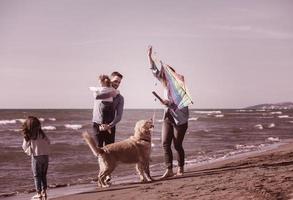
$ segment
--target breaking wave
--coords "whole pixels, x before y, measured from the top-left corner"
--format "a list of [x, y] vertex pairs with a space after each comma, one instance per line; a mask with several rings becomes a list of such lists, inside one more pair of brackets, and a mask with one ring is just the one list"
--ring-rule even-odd
[[82, 128], [82, 125], [78, 124], [65, 124], [65, 126], [64, 124], [65, 128], [69, 129], [78, 130]]

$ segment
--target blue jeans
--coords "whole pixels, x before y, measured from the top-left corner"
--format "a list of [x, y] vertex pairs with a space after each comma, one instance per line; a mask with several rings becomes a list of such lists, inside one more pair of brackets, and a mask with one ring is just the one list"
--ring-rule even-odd
[[39, 156], [32, 156], [32, 170], [34, 178], [35, 186], [37, 192], [39, 193], [43, 190], [46, 190], [47, 188], [47, 176], [46, 178], [48, 168], [49, 158], [48, 160], [48, 155], [43, 155]]

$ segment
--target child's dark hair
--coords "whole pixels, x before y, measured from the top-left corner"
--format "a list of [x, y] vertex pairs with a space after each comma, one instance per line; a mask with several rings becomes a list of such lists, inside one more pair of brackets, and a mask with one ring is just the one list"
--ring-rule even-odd
[[99, 78], [100, 81], [104, 83], [107, 87], [110, 87], [111, 85], [111, 81], [109, 77], [110, 76], [104, 75], [100, 75]]
[[41, 124], [38, 118], [33, 116], [29, 116], [23, 124], [22, 129], [22, 133], [26, 141], [32, 140], [36, 140], [39, 137], [44, 138], [46, 136], [42, 129], [41, 128]]

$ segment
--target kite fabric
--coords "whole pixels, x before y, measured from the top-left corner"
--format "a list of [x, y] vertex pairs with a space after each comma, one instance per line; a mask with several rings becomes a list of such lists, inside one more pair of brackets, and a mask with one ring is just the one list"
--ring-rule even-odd
[[173, 101], [173, 102], [177, 107], [179, 109], [188, 106], [193, 103], [188, 90], [185, 84], [184, 80], [184, 76], [180, 75], [181, 74], [176, 73], [174, 69], [168, 65], [161, 63], [161, 78], [166, 82], [168, 91], [168, 95], [169, 99]]

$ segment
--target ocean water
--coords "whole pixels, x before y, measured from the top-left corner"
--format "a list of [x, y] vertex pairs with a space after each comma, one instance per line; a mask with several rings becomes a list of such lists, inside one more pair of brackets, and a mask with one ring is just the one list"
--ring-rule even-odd
[[[45, 110], [0, 110], [0, 194], [31, 192], [34, 189], [30, 157], [23, 153], [21, 146], [22, 145], [21, 126], [27, 116], [32, 115], [38, 117], [41, 121], [43, 129], [51, 140], [51, 148], [50, 161], [48, 173], [48, 183], [51, 188], [61, 186], [95, 182], [97, 173], [97, 162], [86, 144], [81, 137], [81, 132], [86, 130], [92, 133], [91, 110], [84, 109], [62, 110], [47, 109]], [[259, 150], [286, 139], [293, 139], [293, 110], [268, 110], [214, 109], [212, 110], [190, 110], [189, 127], [184, 140], [184, 145], [186, 157], [186, 166], [190, 166], [204, 162], [252, 151]], [[136, 122], [141, 119], [150, 119], [155, 112], [156, 118], [152, 141], [151, 168], [151, 173], [156, 173], [164, 168], [160, 135], [161, 131], [163, 110], [144, 109], [125, 109], [123, 118], [117, 127], [116, 138], [116, 142], [127, 138], [133, 134], [133, 129]], [[135, 172], [134, 165], [120, 165], [113, 173], [113, 180], [117, 177], [135, 176]], [[178, 163], [174, 162], [175, 167]]]

